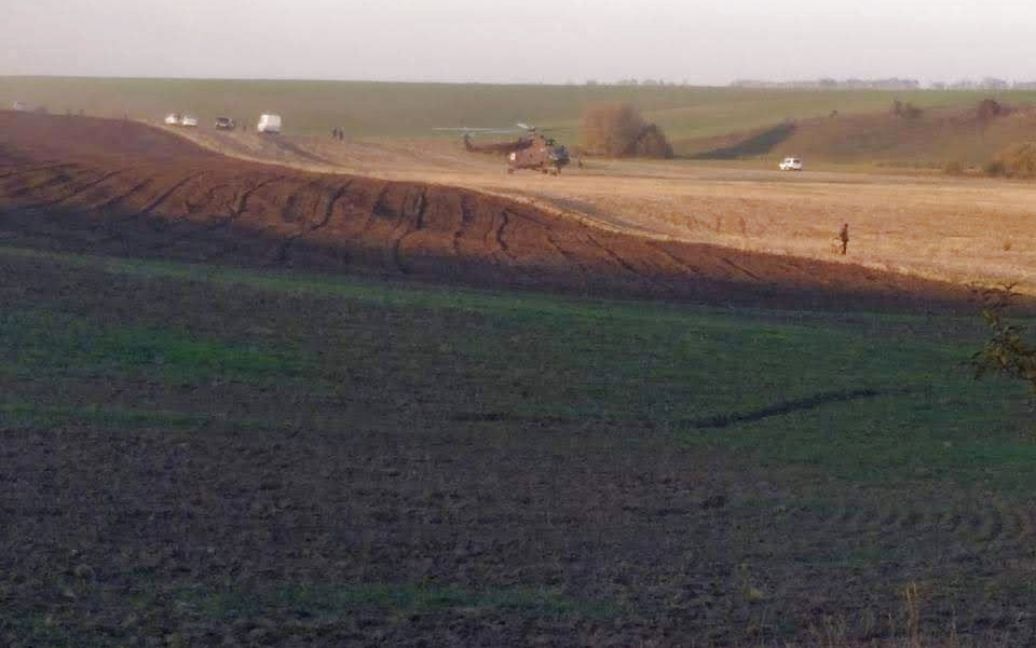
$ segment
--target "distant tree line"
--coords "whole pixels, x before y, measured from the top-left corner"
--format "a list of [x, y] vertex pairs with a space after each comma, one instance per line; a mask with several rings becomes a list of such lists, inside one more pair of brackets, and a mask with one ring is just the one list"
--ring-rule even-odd
[[676, 86], [686, 86], [690, 83], [686, 80], [679, 83], [662, 79], [647, 78], [643, 79], [634, 78], [618, 79], [613, 85], [624, 86], [636, 86], [653, 87]]
[[746, 88], [774, 88], [797, 89], [869, 89], [892, 90], [912, 90], [921, 88], [920, 82], [914, 79], [905, 79], [895, 78], [866, 80], [853, 78], [845, 80], [838, 80], [831, 78], [822, 78], [814, 80], [784, 81], [738, 80], [731, 83], [731, 87]]
[[[839, 79], [825, 77], [811, 80], [773, 81], [750, 79], [742, 79], [731, 82], [728, 86], [738, 88], [771, 89], [891, 90], [917, 90], [921, 89], [975, 91], [1036, 90], [1036, 81], [1011, 81], [994, 77], [985, 77], [981, 79], [964, 79], [953, 81], [934, 81], [925, 85], [917, 79], [906, 78], [862, 79], [857, 78]], [[685, 87], [693, 85], [688, 80], [674, 81], [661, 78], [643, 78], [629, 77], [609, 82], [590, 78], [583, 83], [587, 86]]]
[[[731, 87], [748, 88], [821, 89], [865, 89], [888, 90], [916, 90], [924, 87], [920, 81], [913, 79], [892, 77], [887, 79], [859, 79], [853, 78], [842, 80], [823, 78], [812, 80], [784, 81], [738, 80], [731, 83]], [[987, 90], [991, 91], [1022, 90], [1036, 90], [1036, 81], [1011, 81], [993, 77], [986, 77], [978, 80], [964, 79], [950, 82], [936, 81], [928, 84], [928, 88], [936, 90], [960, 90], [964, 91]]]

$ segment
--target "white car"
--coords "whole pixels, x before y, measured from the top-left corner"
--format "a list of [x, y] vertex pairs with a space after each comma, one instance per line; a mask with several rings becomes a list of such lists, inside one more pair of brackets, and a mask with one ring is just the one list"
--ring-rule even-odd
[[282, 124], [282, 120], [280, 115], [269, 113], [261, 114], [257, 127], [258, 133], [277, 134], [281, 132]]
[[197, 127], [199, 122], [196, 116], [184, 114], [173, 113], [166, 116], [164, 123], [170, 126]]
[[779, 169], [782, 171], [803, 171], [803, 164], [801, 158], [787, 157], [779, 165]]

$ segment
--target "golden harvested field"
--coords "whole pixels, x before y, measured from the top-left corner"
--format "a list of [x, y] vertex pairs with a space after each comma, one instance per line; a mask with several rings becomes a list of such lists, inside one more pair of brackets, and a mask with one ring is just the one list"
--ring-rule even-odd
[[[1036, 294], [1036, 185], [1022, 182], [951, 177], [930, 173], [879, 173], [831, 168], [788, 174], [753, 163], [658, 162], [586, 160], [582, 170], [573, 165], [559, 178], [528, 172], [506, 175], [501, 158], [464, 152], [459, 143], [417, 140], [352, 140], [337, 143], [329, 138], [294, 136], [264, 139], [249, 133], [227, 134], [201, 130], [187, 133], [193, 139], [222, 153], [316, 170], [460, 186], [520, 199], [603, 227], [664, 239], [712, 243], [739, 249], [843, 262], [961, 283], [1017, 283], [1020, 291]], [[836, 237], [843, 222], [849, 222], [851, 240], [846, 258], [838, 254]]]

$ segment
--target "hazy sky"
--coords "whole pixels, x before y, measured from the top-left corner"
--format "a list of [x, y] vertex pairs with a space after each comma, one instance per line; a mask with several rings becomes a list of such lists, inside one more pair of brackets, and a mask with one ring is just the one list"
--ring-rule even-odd
[[1031, 0], [272, 0], [0, 0], [0, 74], [345, 79], [510, 82], [558, 82], [646, 77], [704, 84], [724, 84], [736, 78], [787, 80], [825, 76], [866, 78], [896, 76], [935, 80], [992, 75], [1014, 80], [1036, 80], [1036, 3]]

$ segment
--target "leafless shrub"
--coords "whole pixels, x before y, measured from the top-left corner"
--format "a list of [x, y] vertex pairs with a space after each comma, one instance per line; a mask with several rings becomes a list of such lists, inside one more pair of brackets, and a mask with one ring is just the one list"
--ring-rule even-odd
[[995, 159], [983, 165], [983, 173], [992, 177], [996, 177], [1005, 175], [1005, 165], [1000, 161]]
[[586, 150], [594, 154], [616, 157], [641, 157], [670, 158], [673, 154], [672, 148], [661, 129], [655, 124], [646, 123], [636, 108], [626, 103], [591, 104], [583, 113], [583, 143]]
[[892, 105], [891, 112], [894, 116], [910, 119], [915, 119], [921, 117], [923, 113], [922, 109], [908, 102], [903, 102], [899, 100], [895, 100]]
[[981, 101], [977, 107], [977, 115], [979, 119], [985, 121], [1010, 114], [1011, 110], [1008, 106], [1002, 104], [991, 98], [988, 98]]
[[985, 172], [992, 176], [1004, 176], [1012, 178], [1036, 178], [1036, 142], [1026, 142], [1012, 145], [1002, 151], [989, 163], [984, 168]]

